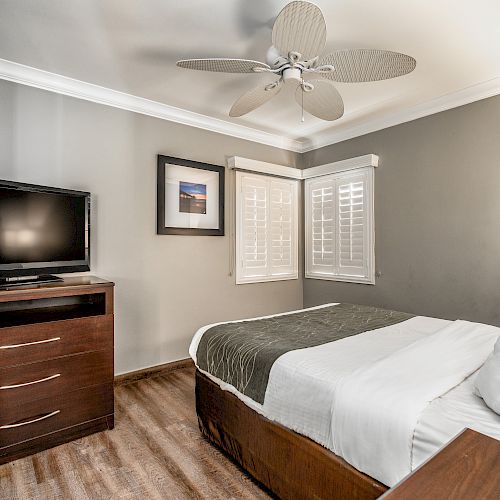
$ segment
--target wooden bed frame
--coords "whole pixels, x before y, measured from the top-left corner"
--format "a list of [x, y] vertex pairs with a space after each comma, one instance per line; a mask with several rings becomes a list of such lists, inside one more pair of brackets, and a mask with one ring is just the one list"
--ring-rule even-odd
[[386, 486], [357, 470], [335, 454], [313, 441], [269, 420], [251, 409], [232, 394], [223, 390], [197, 369], [196, 374], [196, 409], [201, 432], [211, 442], [220, 448], [252, 476], [280, 498], [311, 499], [367, 500], [377, 498], [387, 490]]

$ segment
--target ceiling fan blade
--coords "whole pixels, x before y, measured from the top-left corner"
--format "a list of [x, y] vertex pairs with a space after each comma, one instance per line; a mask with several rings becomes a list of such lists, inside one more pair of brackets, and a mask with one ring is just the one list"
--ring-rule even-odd
[[324, 49], [326, 42], [326, 24], [322, 12], [319, 7], [309, 2], [303, 1], [293, 1], [282, 9], [277, 17], [273, 26], [272, 37], [272, 43], [279, 51], [283, 56], [288, 56], [289, 52], [293, 51], [301, 54], [303, 60], [307, 60], [317, 56]]
[[271, 69], [267, 64], [257, 61], [242, 59], [214, 58], [206, 58], [204, 59], [190, 59], [177, 61], [176, 65], [182, 68], [206, 71], [230, 73], [253, 73], [255, 68]]
[[309, 80], [307, 81], [315, 87], [310, 91], [303, 91], [301, 86], [298, 86], [295, 95], [297, 103], [305, 109], [309, 113], [321, 119], [329, 121], [337, 120], [343, 116], [344, 112], [344, 104], [341, 95], [331, 82], [324, 80]]
[[339, 82], [350, 83], [378, 81], [398, 77], [409, 73], [415, 69], [416, 65], [415, 59], [404, 54], [390, 51], [374, 49], [343, 49], [334, 52], [321, 58], [318, 62], [317, 66], [326, 65], [331, 65], [335, 68], [332, 72], [322, 74], [323, 77]]
[[269, 100], [281, 90], [282, 84], [281, 80], [274, 81], [276, 82], [266, 84], [262, 84], [243, 94], [233, 105], [229, 113], [229, 117], [238, 117], [244, 115], [257, 108]]

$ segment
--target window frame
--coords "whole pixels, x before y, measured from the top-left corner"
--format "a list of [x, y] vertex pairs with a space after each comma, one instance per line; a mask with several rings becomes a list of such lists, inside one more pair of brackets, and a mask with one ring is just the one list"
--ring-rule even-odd
[[[252, 173], [244, 171], [236, 171], [235, 188], [236, 193], [235, 202], [235, 235], [236, 239], [235, 250], [235, 276], [236, 284], [244, 284], [294, 280], [299, 279], [299, 180]], [[243, 180], [245, 177], [256, 178], [260, 182], [265, 182], [266, 186], [266, 200], [268, 200], [266, 207], [266, 219], [269, 225], [271, 223], [270, 212], [271, 212], [270, 199], [271, 186], [273, 182], [276, 182], [288, 184], [291, 188], [292, 199], [291, 204], [291, 233], [292, 271], [288, 273], [276, 274], [272, 274], [272, 266], [268, 257], [267, 268], [267, 275], [247, 276], [244, 273], [244, 267], [241, 252], [244, 245], [243, 235], [245, 228], [243, 217], [244, 213], [243, 199]], [[266, 252], [272, 251], [270, 244], [269, 233], [266, 233]]]
[[[305, 268], [304, 276], [308, 279], [317, 279], [333, 281], [375, 285], [375, 238], [374, 185], [374, 166], [368, 166], [306, 179], [304, 185], [304, 234]], [[362, 174], [364, 178], [364, 193], [366, 210], [365, 214], [366, 228], [364, 232], [366, 255], [365, 267], [367, 271], [365, 276], [344, 274], [339, 273], [335, 261], [331, 268], [332, 273], [322, 273], [312, 269], [312, 223], [311, 184], [331, 181], [333, 189], [334, 207], [338, 207], [338, 197], [337, 184], [342, 178]], [[335, 210], [334, 233], [334, 239], [338, 238], [338, 215]], [[338, 251], [334, 257], [338, 262]]]

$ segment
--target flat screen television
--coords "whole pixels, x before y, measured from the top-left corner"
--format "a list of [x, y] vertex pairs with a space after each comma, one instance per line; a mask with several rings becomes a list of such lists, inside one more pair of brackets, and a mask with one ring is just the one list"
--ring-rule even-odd
[[50, 273], [64, 273], [90, 271], [90, 193], [0, 180], [0, 286], [61, 280]]

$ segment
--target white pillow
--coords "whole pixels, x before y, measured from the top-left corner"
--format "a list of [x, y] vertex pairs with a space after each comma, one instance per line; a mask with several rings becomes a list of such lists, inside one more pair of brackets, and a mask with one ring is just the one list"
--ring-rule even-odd
[[500, 336], [495, 344], [493, 353], [492, 353], [479, 370], [475, 382], [475, 390], [477, 395], [483, 398], [487, 406], [500, 416]]

